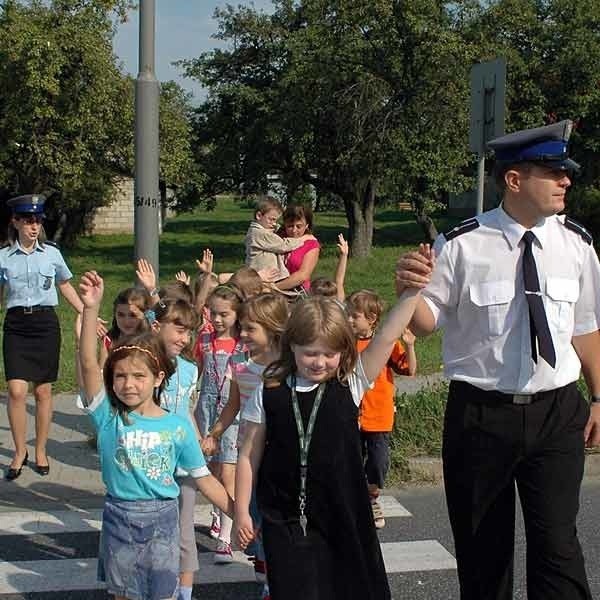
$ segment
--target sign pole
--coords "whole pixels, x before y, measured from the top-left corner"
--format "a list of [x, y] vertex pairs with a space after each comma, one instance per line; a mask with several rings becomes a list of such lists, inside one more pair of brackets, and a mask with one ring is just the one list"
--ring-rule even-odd
[[470, 150], [477, 155], [477, 178], [476, 211], [480, 215], [484, 210], [485, 162], [485, 151], [487, 142], [504, 134], [504, 129], [506, 62], [503, 57], [495, 60], [474, 65], [471, 70], [471, 117], [469, 137]]

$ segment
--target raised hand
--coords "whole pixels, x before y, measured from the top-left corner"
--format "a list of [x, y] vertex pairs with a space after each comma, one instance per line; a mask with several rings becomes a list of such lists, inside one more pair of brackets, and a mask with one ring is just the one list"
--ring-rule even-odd
[[79, 293], [84, 307], [89, 308], [99, 308], [102, 300], [104, 289], [103, 279], [98, 275], [96, 271], [87, 271], [82, 277], [79, 286]]
[[202, 260], [196, 260], [197, 269], [203, 272], [209, 273], [213, 272], [214, 261], [213, 252], [209, 249], [205, 249], [202, 256]]
[[349, 246], [343, 235], [342, 233], [338, 234], [338, 241], [337, 246], [338, 250], [342, 256], [344, 256], [348, 257], [349, 253]]
[[176, 280], [181, 282], [189, 286], [191, 281], [191, 278], [185, 271], [181, 270], [180, 271], [176, 273], [175, 278]]
[[156, 276], [153, 267], [151, 263], [145, 259], [141, 258], [137, 262], [136, 276], [142, 285], [146, 290], [150, 292], [156, 288]]
[[403, 333], [401, 337], [402, 342], [407, 346], [414, 346], [416, 339], [416, 337], [412, 331], [408, 328], [406, 328]]
[[399, 295], [407, 288], [415, 288], [422, 289], [429, 283], [433, 269], [435, 260], [434, 253], [429, 244], [420, 244], [418, 250], [409, 252], [401, 256], [397, 262], [395, 277], [397, 294]]

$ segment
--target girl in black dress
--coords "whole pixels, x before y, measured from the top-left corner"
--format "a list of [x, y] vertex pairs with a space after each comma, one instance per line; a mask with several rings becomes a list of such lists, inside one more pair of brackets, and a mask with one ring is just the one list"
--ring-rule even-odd
[[[384, 564], [373, 520], [362, 460], [358, 424], [358, 408], [364, 392], [385, 365], [396, 341], [411, 320], [419, 291], [411, 290], [403, 293], [369, 346], [358, 357], [353, 334], [343, 309], [332, 298], [310, 297], [295, 305], [282, 340], [282, 358], [269, 366], [264, 374], [265, 384], [258, 387], [240, 415], [247, 422], [244, 442], [239, 454], [236, 481], [235, 535], [243, 549], [256, 534], [248, 510], [252, 486], [256, 480], [259, 507], [263, 517], [263, 538], [272, 600], [388, 600], [390, 595]], [[428, 246], [421, 250], [432, 261]]]

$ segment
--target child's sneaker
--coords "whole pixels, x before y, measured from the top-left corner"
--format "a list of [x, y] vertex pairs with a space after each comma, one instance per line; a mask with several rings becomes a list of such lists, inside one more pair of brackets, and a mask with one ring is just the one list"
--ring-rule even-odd
[[267, 579], [266, 576], [266, 565], [265, 561], [255, 558], [253, 559], [254, 565], [255, 578], [258, 583], [262, 583], [266, 584]]
[[218, 539], [221, 530], [220, 517], [219, 513], [212, 512], [212, 522], [209, 533], [213, 539]]
[[371, 503], [372, 510], [375, 527], [379, 530], [385, 526], [385, 521], [383, 511], [381, 506], [377, 500], [373, 499]]
[[231, 544], [223, 541], [222, 540], [218, 540], [216, 549], [214, 555], [214, 564], [228, 564], [233, 561], [233, 557], [232, 553]]

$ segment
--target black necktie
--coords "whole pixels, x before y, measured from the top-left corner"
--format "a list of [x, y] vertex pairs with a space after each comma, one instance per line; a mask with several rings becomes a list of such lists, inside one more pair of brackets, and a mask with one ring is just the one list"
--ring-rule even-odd
[[530, 231], [526, 231], [522, 238], [524, 243], [523, 264], [523, 271], [525, 291], [529, 309], [531, 342], [532, 359], [537, 363], [538, 348], [540, 356], [554, 369], [556, 363], [556, 355], [545, 311], [535, 262], [532, 251], [532, 244], [536, 235]]

